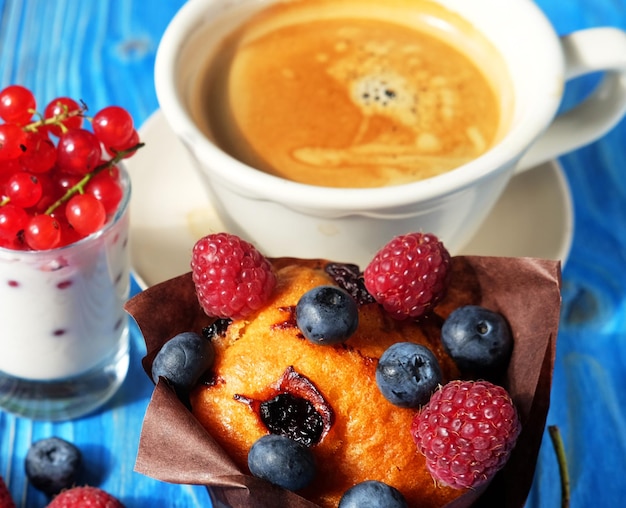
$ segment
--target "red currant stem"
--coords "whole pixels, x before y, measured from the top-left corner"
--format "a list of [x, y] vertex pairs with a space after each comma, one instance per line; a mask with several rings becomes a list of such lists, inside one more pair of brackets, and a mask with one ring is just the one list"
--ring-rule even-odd
[[84, 188], [93, 177], [102, 171], [113, 167], [128, 155], [133, 153], [145, 145], [143, 143], [139, 143], [128, 149], [116, 152], [113, 158], [99, 165], [92, 171], [86, 174], [79, 182], [68, 188], [64, 195], [48, 207], [44, 213], [49, 215], [57, 208], [76, 194], [80, 193], [84, 193]]
[[47, 119], [43, 117], [35, 111], [32, 112], [41, 118], [24, 126], [23, 130], [27, 132], [36, 132], [41, 127], [49, 125], [54, 125], [59, 127], [64, 134], [68, 130], [63, 121], [75, 116], [84, 116], [84, 114], [87, 110], [87, 106], [81, 101], [81, 108], [71, 111], [69, 111], [68, 105], [62, 105], [63, 110], [64, 111]]
[[557, 457], [561, 481], [561, 508], [568, 508], [570, 504], [570, 480], [568, 472], [566, 455], [564, 446], [558, 426], [552, 425], [548, 427], [549, 434]]

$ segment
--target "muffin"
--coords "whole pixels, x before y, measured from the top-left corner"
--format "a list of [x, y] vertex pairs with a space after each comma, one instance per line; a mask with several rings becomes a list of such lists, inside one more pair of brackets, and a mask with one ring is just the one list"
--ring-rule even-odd
[[[560, 298], [559, 262], [529, 259], [458, 257], [450, 259], [448, 288], [441, 300], [417, 318], [398, 319], [357, 287], [358, 326], [348, 340], [333, 345], [320, 345], [306, 339], [298, 325], [295, 309], [302, 295], [312, 288], [330, 285], [346, 287], [336, 274], [337, 264], [328, 261], [282, 258], [270, 260], [276, 284], [265, 303], [245, 317], [216, 320], [203, 309], [191, 274], [186, 274], [142, 292], [128, 302], [127, 309], [141, 327], [149, 351], [143, 365], [150, 376], [152, 362], [162, 345], [177, 333], [190, 330], [210, 332], [215, 355], [215, 362], [179, 405], [176, 393], [164, 378], [159, 381], [144, 422], [136, 469], [156, 478], [175, 482], [204, 484], [231, 506], [336, 506], [345, 490], [360, 482], [375, 479], [397, 488], [411, 506], [440, 507], [469, 507], [476, 501], [510, 507], [522, 507], [530, 485], [547, 412]], [[507, 388], [519, 412], [522, 431], [508, 464], [489, 485], [463, 491], [441, 485], [430, 475], [409, 431], [418, 408], [397, 407], [384, 397], [374, 379], [379, 358], [389, 346], [402, 341], [426, 345], [435, 355], [441, 368], [442, 383], [464, 376], [440, 343], [440, 329], [447, 316], [457, 307], [467, 304], [483, 305], [505, 314], [516, 339], [509, 365], [498, 382]], [[258, 438], [271, 432], [261, 412], [261, 404], [278, 400], [280, 394], [306, 400], [319, 416], [321, 430], [307, 444], [314, 454], [317, 470], [313, 483], [296, 493], [285, 492], [251, 476], [246, 462], [249, 449]]]

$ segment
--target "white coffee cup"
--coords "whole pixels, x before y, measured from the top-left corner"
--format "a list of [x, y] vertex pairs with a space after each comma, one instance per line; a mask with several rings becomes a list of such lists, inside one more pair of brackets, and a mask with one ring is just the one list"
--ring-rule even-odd
[[[195, 123], [191, 111], [196, 104], [199, 86], [206, 60], [223, 38], [253, 13], [271, 4], [273, 0], [189, 0], [169, 24], [158, 49], [155, 70], [156, 91], [161, 109], [171, 127], [190, 152], [215, 207], [228, 230], [251, 241], [267, 256], [320, 257], [366, 265], [378, 249], [394, 236], [413, 231], [433, 232], [440, 237], [454, 254], [472, 237], [513, 175], [596, 140], [613, 127], [626, 113], [626, 33], [612, 28], [587, 29], [560, 37], [533, 0], [437, 0], [450, 10], [458, 13], [485, 35], [501, 53], [511, 77], [514, 103], [510, 127], [501, 140], [481, 156], [454, 170], [417, 182], [380, 188], [350, 189], [307, 185], [276, 177], [243, 164], [219, 148]], [[603, 79], [593, 93], [574, 109], [557, 116], [566, 81], [578, 76], [603, 71]]]

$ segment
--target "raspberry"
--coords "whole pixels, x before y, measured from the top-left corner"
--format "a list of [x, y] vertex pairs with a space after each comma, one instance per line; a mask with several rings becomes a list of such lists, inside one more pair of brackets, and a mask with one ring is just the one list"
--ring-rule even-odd
[[506, 389], [486, 381], [457, 381], [450, 382], [433, 394], [427, 405], [414, 418], [410, 430], [419, 450], [426, 458], [426, 465], [434, 479], [445, 485], [458, 489], [477, 487], [489, 481], [507, 462], [521, 429], [517, 411]]
[[444, 297], [449, 277], [451, 260], [450, 254], [434, 234], [410, 233], [393, 239], [377, 253], [364, 272], [364, 281], [367, 289], [378, 303], [393, 317], [399, 320], [419, 317], [434, 307]]
[[218, 233], [203, 237], [194, 244], [191, 263], [193, 278], [199, 303], [207, 315], [222, 318], [238, 319], [248, 317], [263, 306], [268, 300], [276, 285], [276, 277], [269, 262], [254, 246], [238, 237], [227, 233]]
[[124, 505], [117, 499], [108, 493], [98, 488], [89, 486], [81, 486], [65, 490], [60, 493], [48, 504], [47, 508], [83, 508], [87, 507], [94, 508], [124, 508]]
[[3, 479], [0, 475], [0, 508], [15, 508], [15, 505], [10, 493]]

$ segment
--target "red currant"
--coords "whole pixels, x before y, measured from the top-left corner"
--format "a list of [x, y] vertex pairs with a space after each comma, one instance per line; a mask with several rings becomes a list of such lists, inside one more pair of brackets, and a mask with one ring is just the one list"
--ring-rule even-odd
[[22, 168], [19, 158], [18, 159], [0, 160], [0, 179], [2, 179], [9, 176], [15, 172], [21, 170]]
[[79, 233], [86, 236], [99, 230], [104, 225], [106, 218], [106, 212], [103, 204], [91, 194], [76, 194], [67, 202], [65, 215], [70, 225]]
[[61, 195], [70, 190], [69, 189], [78, 184], [81, 179], [81, 175], [72, 174], [63, 172], [56, 169], [51, 174], [52, 177], [55, 184], [55, 188]]
[[[106, 147], [106, 150], [109, 155], [114, 156], [119, 152], [130, 149], [135, 146], [139, 143], [139, 135], [135, 129], [127, 142], [122, 145], [109, 147]], [[131, 152], [124, 156], [124, 158], [128, 158], [135, 154], [136, 150]]]
[[38, 250], [45, 250], [55, 248], [60, 244], [61, 238], [61, 229], [59, 223], [53, 216], [42, 214], [31, 217], [24, 232], [24, 238], [27, 244], [31, 249]]
[[63, 171], [74, 174], [84, 175], [93, 170], [100, 163], [102, 154], [100, 143], [94, 134], [84, 129], [71, 129], [60, 136], [57, 148], [57, 166]]
[[108, 147], [115, 147], [125, 145], [130, 139], [133, 134], [134, 129], [133, 120], [131, 116], [125, 109], [118, 106], [110, 106], [101, 110], [93, 117], [92, 124], [93, 130], [95, 134], [104, 145]]
[[26, 140], [27, 135], [18, 124], [10, 123], [3, 124], [0, 124], [0, 160], [5, 160], [16, 159], [22, 155]]
[[110, 170], [101, 172], [94, 176], [85, 187], [85, 192], [94, 196], [103, 204], [107, 215], [114, 213], [117, 209], [123, 195], [123, 190], [119, 181], [119, 173], [116, 167]]
[[65, 218], [61, 219], [58, 215], [57, 219], [60, 225], [61, 231], [61, 239], [58, 247], [69, 245], [77, 242], [84, 238], [87, 235], [82, 235], [77, 231], [69, 224]]
[[27, 212], [22, 208], [10, 203], [0, 207], [0, 239], [8, 241], [13, 241], [16, 239], [18, 232], [25, 229], [29, 219]]
[[[107, 220], [118, 208], [124, 193], [119, 176], [119, 168], [113, 164], [123, 157], [118, 152], [124, 152], [124, 157], [130, 157], [141, 144], [131, 116], [123, 107], [109, 106], [102, 109], [91, 119], [92, 131], [83, 128], [86, 106], [68, 97], [59, 97], [48, 103], [42, 114], [37, 113], [35, 98], [31, 91], [20, 85], [12, 85], [0, 90], [0, 248], [46, 250], [73, 243], [101, 229]], [[107, 153], [116, 160], [106, 162]], [[134, 148], [133, 153], [125, 153]]]
[[35, 132], [27, 134], [25, 145], [25, 150], [20, 159], [21, 166], [25, 169], [33, 173], [43, 173], [48, 171], [55, 165], [57, 157], [57, 149], [45, 132]]
[[[66, 97], [59, 97], [50, 102], [46, 107], [44, 111], [44, 119], [51, 119], [55, 117], [65, 117], [58, 122], [64, 126], [67, 130], [80, 128], [83, 123], [83, 117], [79, 114], [75, 114], [83, 109], [81, 107], [77, 102], [70, 98]], [[50, 132], [56, 136], [60, 136], [65, 130], [59, 125], [50, 125], [48, 128]], [[67, 115], [72, 114], [72, 116]]]
[[26, 208], [36, 205], [41, 198], [43, 190], [41, 182], [36, 176], [23, 171], [19, 171], [10, 176], [5, 185], [5, 194], [14, 205]]
[[36, 107], [36, 101], [32, 92], [28, 89], [19, 85], [11, 85], [0, 91], [0, 116], [5, 122], [23, 125], [29, 122], [33, 115]]

